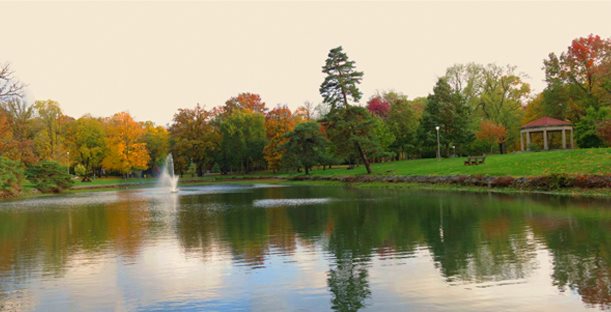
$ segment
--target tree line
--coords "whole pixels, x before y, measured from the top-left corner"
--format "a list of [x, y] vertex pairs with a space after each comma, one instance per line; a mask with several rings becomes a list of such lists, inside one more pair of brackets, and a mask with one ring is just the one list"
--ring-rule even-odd
[[[611, 144], [611, 38], [604, 39], [594, 34], [573, 40], [568, 48], [560, 54], [550, 53], [543, 63], [547, 85], [542, 92], [535, 95], [516, 66], [474, 63], [453, 65], [438, 79], [430, 95], [411, 99], [397, 91], [378, 92], [361, 105], [362, 95], [359, 86], [364, 76], [341, 47], [331, 49], [322, 67], [325, 78], [319, 89], [324, 102], [317, 105], [307, 102], [292, 112], [286, 104], [269, 108], [258, 93], [242, 93], [211, 109], [201, 106], [179, 109], [168, 126], [157, 125], [150, 121], [138, 122], [126, 111], [107, 117], [83, 116], [77, 119], [64, 114], [58, 103], [52, 100], [36, 101], [31, 104], [24, 100], [25, 85], [16, 79], [9, 65], [0, 66], [0, 152], [5, 167], [31, 166], [46, 160], [68, 167], [71, 172], [88, 179], [95, 176], [108, 175], [158, 174], [165, 157], [170, 152], [174, 154], [176, 172], [203, 176], [206, 172], [245, 173], [261, 170], [281, 171], [302, 169], [306, 174], [315, 166], [328, 167], [336, 164], [363, 165], [371, 173], [371, 163], [385, 161], [435, 156], [437, 145], [437, 126], [443, 157], [472, 154], [510, 152], [519, 149], [519, 125], [546, 116], [572, 121], [575, 128], [575, 137], [579, 147], [603, 147]], [[552, 136], [551, 146], [559, 139]], [[533, 144], [543, 139], [534, 137]]]

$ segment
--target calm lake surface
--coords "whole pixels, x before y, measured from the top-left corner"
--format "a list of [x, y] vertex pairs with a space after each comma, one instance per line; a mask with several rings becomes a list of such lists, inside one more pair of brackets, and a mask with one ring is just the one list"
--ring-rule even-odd
[[611, 309], [611, 202], [540, 196], [516, 196], [408, 190], [359, 189], [337, 186], [287, 186], [255, 184], [182, 187], [178, 194], [170, 194], [158, 188], [91, 193], [0, 203], [0, 310], [74, 311], [95, 310], [153, 311], [157, 310], [202, 311], [252, 310], [257, 311], [408, 311], [570, 311]]

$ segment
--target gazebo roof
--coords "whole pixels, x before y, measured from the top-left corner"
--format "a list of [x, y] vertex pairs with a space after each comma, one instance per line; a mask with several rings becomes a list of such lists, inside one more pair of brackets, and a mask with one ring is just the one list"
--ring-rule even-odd
[[553, 118], [546, 116], [543, 117], [538, 119], [530, 122], [524, 125], [522, 125], [521, 129], [534, 128], [538, 128], [556, 126], [568, 126], [572, 124], [568, 121], [565, 121]]

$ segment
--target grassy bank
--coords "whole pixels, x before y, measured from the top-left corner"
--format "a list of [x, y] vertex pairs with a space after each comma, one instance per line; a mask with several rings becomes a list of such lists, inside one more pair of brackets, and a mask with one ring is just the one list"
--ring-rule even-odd
[[[499, 177], [503, 176], [520, 177], [548, 176], [555, 174], [580, 175], [611, 175], [611, 148], [605, 149], [586, 149], [559, 151], [520, 153], [501, 155], [491, 155], [486, 158], [485, 164], [477, 166], [464, 166], [464, 157], [437, 160], [433, 159], [410, 160], [373, 164], [373, 178], [396, 176], [478, 176]], [[408, 183], [390, 183], [375, 181], [364, 183], [358, 181], [351, 184], [361, 187], [395, 187], [439, 190], [500, 192], [505, 193], [546, 193], [568, 195], [602, 196], [611, 197], [611, 192], [608, 188], [589, 190], [576, 188], [548, 191], [519, 189], [510, 187], [493, 188], [482, 186], [446, 184]], [[302, 176], [302, 173], [273, 174], [269, 172], [259, 172], [249, 175], [209, 175], [202, 177], [182, 177], [179, 185], [191, 185], [217, 183], [243, 183], [255, 180], [259, 182], [273, 182], [284, 181]], [[156, 178], [136, 178], [126, 179], [114, 177], [96, 179], [91, 182], [76, 182], [73, 191], [96, 190], [151, 186], [158, 182]], [[361, 166], [350, 170], [339, 166], [328, 170], [316, 169], [312, 171], [312, 177], [324, 179], [349, 176], [360, 177], [365, 176], [365, 168]], [[303, 181], [294, 183], [317, 184], [327, 183], [342, 184], [338, 181]], [[36, 196], [37, 192], [27, 185], [22, 197]]]
[[[468, 175], [509, 176], [517, 177], [526, 176], [538, 176], [554, 174], [591, 174], [602, 175], [611, 173], [611, 148], [595, 149], [560, 150], [556, 151], [515, 153], [503, 155], [491, 155], [486, 157], [485, 164], [476, 166], [464, 166], [465, 157], [443, 159], [439, 160], [433, 159], [422, 159], [391, 162], [376, 164], [372, 166], [374, 175]], [[361, 175], [366, 173], [363, 165], [351, 170], [340, 168], [323, 170], [319, 169], [313, 171], [312, 175]]]

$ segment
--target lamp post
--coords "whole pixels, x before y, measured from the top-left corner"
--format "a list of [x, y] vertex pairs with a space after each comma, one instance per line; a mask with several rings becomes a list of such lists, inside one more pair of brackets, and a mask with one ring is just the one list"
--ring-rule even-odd
[[440, 127], [438, 126], [436, 126], [435, 129], [436, 129], [437, 139], [437, 153], [436, 157], [439, 161], [441, 159], [440, 150], [440, 146], [439, 131]]
[[456, 157], [456, 153], [455, 150], [456, 146], [454, 145], [452, 146], [453, 152], [453, 157]]

